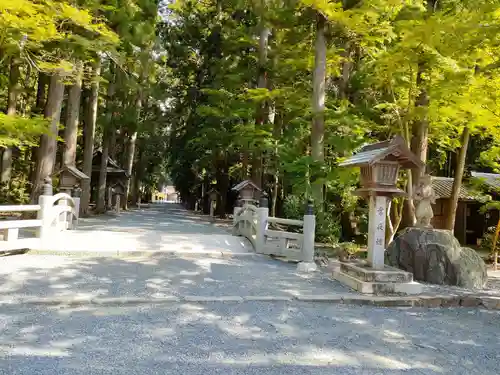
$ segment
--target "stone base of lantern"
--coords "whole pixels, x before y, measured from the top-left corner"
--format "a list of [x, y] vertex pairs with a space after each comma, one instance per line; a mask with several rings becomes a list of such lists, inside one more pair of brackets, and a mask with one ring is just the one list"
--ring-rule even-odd
[[422, 292], [423, 286], [418, 283], [413, 281], [413, 276], [411, 273], [387, 266], [382, 269], [377, 269], [371, 268], [367, 262], [363, 261], [354, 261], [350, 262], [340, 262], [340, 269], [333, 272], [333, 278], [345, 285], [363, 294], [386, 295], [403, 295], [418, 294]]

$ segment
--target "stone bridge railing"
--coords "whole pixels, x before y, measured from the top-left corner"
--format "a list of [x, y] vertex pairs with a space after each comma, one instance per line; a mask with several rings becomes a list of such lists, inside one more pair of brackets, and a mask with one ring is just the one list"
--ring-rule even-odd
[[[285, 257], [289, 259], [298, 261], [298, 270], [303, 271], [312, 271], [316, 269], [316, 265], [314, 261], [315, 217], [312, 204], [308, 204], [304, 215], [303, 220], [296, 220], [273, 217], [269, 217], [268, 201], [264, 198], [259, 201], [259, 207], [248, 203], [245, 204], [241, 207], [234, 207], [233, 224], [233, 234], [246, 237], [252, 244], [257, 253]], [[269, 229], [269, 224], [276, 224], [284, 226], [293, 226], [303, 229], [299, 232], [292, 232], [281, 230]]]
[[[3, 241], [0, 241], [0, 251], [11, 251], [27, 249], [42, 249], [49, 248], [52, 241], [57, 241], [57, 236], [60, 232], [75, 228], [78, 219], [79, 205], [80, 200], [79, 196], [71, 196], [65, 193], [52, 194], [52, 184], [50, 179], [46, 179], [43, 192], [39, 199], [38, 205], [0, 205], [0, 213], [36, 212], [36, 219], [28, 219], [0, 220], [0, 233], [3, 233]], [[33, 228], [35, 231], [35, 237], [19, 238], [20, 230]]]

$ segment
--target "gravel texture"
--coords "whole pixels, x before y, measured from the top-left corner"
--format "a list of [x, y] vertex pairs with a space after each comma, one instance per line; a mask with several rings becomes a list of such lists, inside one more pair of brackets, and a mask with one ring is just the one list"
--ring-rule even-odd
[[0, 263], [0, 300], [12, 299], [31, 296], [44, 297], [125, 297], [208, 296], [289, 296], [343, 293], [350, 293], [349, 289], [330, 279], [324, 273], [300, 274], [295, 271], [296, 266], [264, 257], [253, 259], [248, 258], [220, 259], [216, 258], [178, 257], [158, 254], [148, 257], [114, 258], [90, 258], [66, 257], [51, 255], [28, 255], [5, 256]]
[[448, 309], [430, 310], [334, 306], [317, 303], [248, 302], [203, 304], [187, 303], [165, 306], [57, 309], [6, 307], [0, 311], [0, 375], [70, 375], [109, 374], [138, 375], [167, 374], [171, 375], [226, 374], [364, 374], [368, 375], [385, 374], [428, 374], [481, 375], [498, 374], [498, 362], [500, 358], [500, 337], [499, 314], [494, 312], [462, 309]]

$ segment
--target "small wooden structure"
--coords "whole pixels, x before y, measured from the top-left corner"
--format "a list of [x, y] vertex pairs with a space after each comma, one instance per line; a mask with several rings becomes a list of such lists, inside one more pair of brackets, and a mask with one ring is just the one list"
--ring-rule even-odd
[[244, 180], [233, 187], [232, 190], [238, 193], [238, 200], [243, 204], [248, 203], [250, 204], [257, 203], [260, 197], [260, 193], [263, 191], [259, 187], [250, 180]]
[[124, 197], [126, 188], [125, 189], [125, 185], [120, 181], [117, 181], [112, 187], [111, 185], [111, 189], [112, 205], [114, 202], [114, 205], [116, 213], [120, 213], [121, 203], [121, 197]]
[[90, 177], [78, 169], [74, 166], [70, 165], [66, 165], [59, 170], [55, 172], [52, 177], [59, 175], [59, 188], [61, 192], [69, 193], [77, 186], [81, 186], [81, 182], [84, 180], [88, 180]]
[[[117, 182], [121, 182], [121, 184], [125, 187], [130, 177], [124, 169], [120, 167], [118, 163], [110, 157], [108, 157], [107, 162], [106, 192], [108, 205], [108, 207], [112, 197], [112, 193], [111, 189]], [[98, 187], [102, 156], [102, 150], [98, 150], [94, 152], [92, 163], [91, 190], [92, 197], [95, 202], [95, 200], [97, 195]]]
[[210, 217], [214, 217], [215, 215], [216, 206], [218, 198], [220, 195], [220, 193], [215, 189], [211, 189], [211, 190], [207, 192], [207, 194], [209, 201], [210, 213]]
[[361, 171], [361, 187], [355, 192], [359, 195], [369, 199], [369, 222], [368, 245], [368, 261], [372, 268], [384, 268], [384, 261], [387, 199], [391, 197], [405, 195], [405, 192], [396, 186], [400, 168], [411, 169], [417, 168], [422, 169], [424, 164], [407, 146], [405, 141], [401, 136], [397, 136], [391, 140], [365, 146], [356, 154], [338, 165], [346, 167], [359, 167]]

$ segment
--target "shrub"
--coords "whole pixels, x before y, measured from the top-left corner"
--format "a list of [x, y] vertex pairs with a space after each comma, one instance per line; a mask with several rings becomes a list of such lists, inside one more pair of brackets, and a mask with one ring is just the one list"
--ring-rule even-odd
[[0, 204], [24, 204], [29, 202], [30, 197], [28, 192], [30, 184], [26, 179], [21, 178], [17, 177], [12, 179], [9, 184], [3, 183], [0, 184]]

